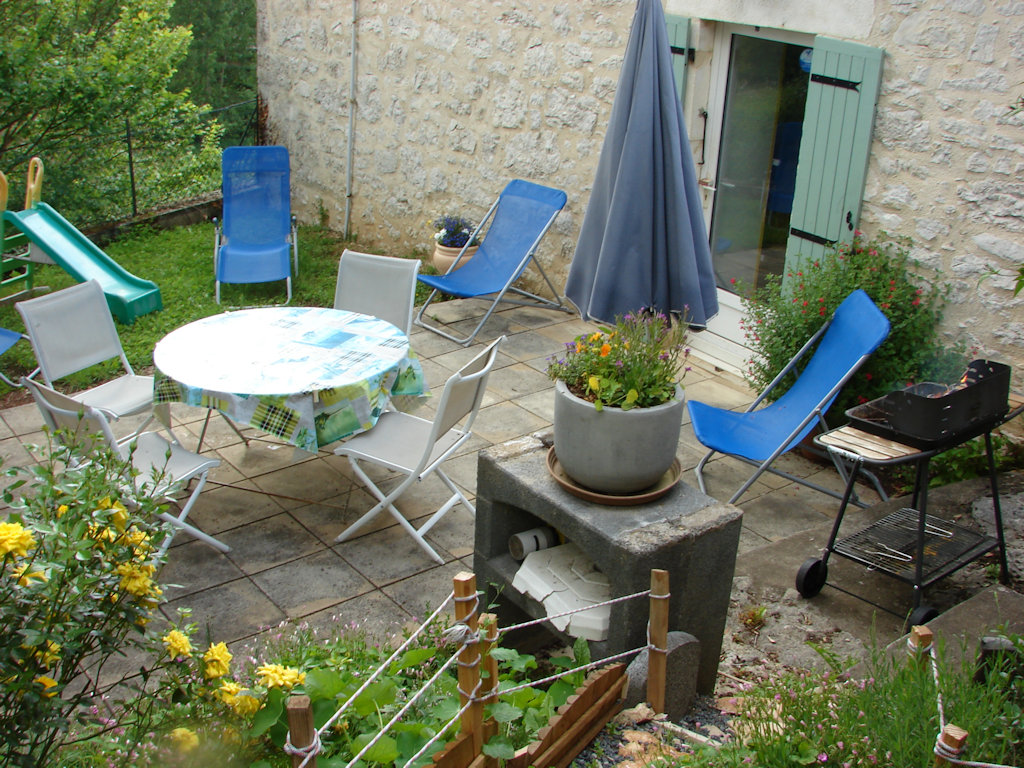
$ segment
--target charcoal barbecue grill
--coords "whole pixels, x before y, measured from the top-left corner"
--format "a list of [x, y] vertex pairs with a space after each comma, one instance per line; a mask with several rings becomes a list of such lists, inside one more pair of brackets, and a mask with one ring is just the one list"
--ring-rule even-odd
[[[926, 623], [938, 612], [923, 602], [923, 589], [993, 550], [998, 550], [1001, 583], [1009, 582], [1003, 526], [991, 432], [1024, 411], [1024, 402], [1018, 396], [1009, 397], [1009, 368], [997, 363], [974, 360], [958, 387], [916, 386], [848, 410], [851, 423], [815, 437], [815, 442], [828, 451], [847, 485], [823, 555], [805, 560], [796, 577], [796, 588], [805, 599], [817, 595], [827, 582], [829, 557], [834, 553], [913, 586], [915, 596], [906, 626]], [[986, 536], [927, 513], [928, 469], [930, 458], [983, 434], [985, 442], [993, 501], [996, 536]], [[837, 542], [839, 530], [859, 471], [865, 466], [878, 467], [913, 463], [917, 465], [912, 504]], [[896, 615], [904, 616], [884, 606], [876, 606]]]

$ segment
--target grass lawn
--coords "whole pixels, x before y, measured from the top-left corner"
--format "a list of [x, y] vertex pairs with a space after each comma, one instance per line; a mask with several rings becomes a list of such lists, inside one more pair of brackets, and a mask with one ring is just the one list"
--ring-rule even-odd
[[[194, 320], [231, 309], [256, 306], [284, 305], [286, 294], [284, 281], [260, 284], [221, 285], [221, 305], [214, 300], [213, 257], [214, 227], [211, 222], [167, 230], [144, 230], [133, 233], [105, 247], [105, 252], [129, 272], [157, 283], [161, 292], [164, 310], [143, 315], [132, 325], [116, 324], [122, 345], [136, 373], [148, 373], [153, 365], [152, 352], [156, 343], [169, 332]], [[329, 306], [333, 304], [338, 261], [347, 243], [336, 233], [317, 227], [299, 227], [299, 270], [293, 281], [292, 306]], [[6, 375], [15, 380], [35, 368], [35, 358], [29, 343], [15, 345], [0, 361]], [[116, 361], [66, 377], [60, 382], [64, 391], [75, 391], [96, 384], [118, 373], [120, 366]], [[35, 284], [57, 290], [72, 285], [76, 280], [57, 266], [43, 266], [37, 270]], [[14, 306], [2, 306], [0, 310], [0, 325], [23, 333], [24, 326]], [[0, 382], [0, 407], [28, 401], [28, 396], [21, 390], [13, 390]], [[417, 304], [425, 300], [425, 286], [419, 286]], [[424, 273], [433, 271], [427, 261], [421, 269]]]

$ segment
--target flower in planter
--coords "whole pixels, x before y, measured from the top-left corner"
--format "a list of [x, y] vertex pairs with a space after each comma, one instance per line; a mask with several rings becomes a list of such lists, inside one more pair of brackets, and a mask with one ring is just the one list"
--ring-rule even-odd
[[[443, 215], [433, 221], [432, 226], [437, 230], [433, 237], [440, 246], [462, 248], [471, 238], [475, 229], [475, 225], [471, 220], [455, 215]], [[479, 238], [473, 238], [470, 246], [479, 245]]]
[[547, 372], [550, 379], [563, 381], [572, 394], [595, 404], [597, 411], [607, 406], [625, 409], [660, 405], [674, 399], [676, 385], [681, 383], [687, 369], [681, 369], [681, 362], [690, 354], [685, 345], [687, 329], [682, 319], [671, 320], [663, 313], [645, 309], [616, 318], [615, 328], [603, 328], [567, 343], [565, 357], [550, 357]]

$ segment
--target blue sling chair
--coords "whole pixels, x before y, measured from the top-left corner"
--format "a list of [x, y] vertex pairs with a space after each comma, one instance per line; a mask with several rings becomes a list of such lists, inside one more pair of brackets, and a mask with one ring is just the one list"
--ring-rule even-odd
[[[567, 197], [563, 191], [521, 180], [512, 180], [504, 189], [468, 242], [479, 235], [490, 220], [489, 226], [476, 254], [467, 261], [462, 261], [466, 245], [445, 275], [419, 275], [418, 280], [433, 289], [414, 320], [416, 324], [464, 346], [470, 345], [500, 302], [526, 306], [537, 306], [572, 311], [565, 305], [541, 266], [533, 257], [540, 242], [565, 204]], [[424, 315], [438, 292], [462, 298], [487, 297], [491, 299], [488, 310], [470, 334], [461, 338], [423, 321]], [[512, 286], [532, 260], [556, 299], [551, 300]], [[508, 292], [524, 297], [527, 301], [507, 297]]]
[[[818, 331], [744, 412], [731, 411], [695, 401], [687, 402], [694, 432], [699, 442], [710, 449], [695, 469], [700, 490], [706, 493], [703, 469], [710, 458], [717, 452], [732, 456], [755, 466], [757, 471], [728, 499], [733, 505], [765, 471], [770, 472], [837, 498], [842, 497], [839, 493], [771, 467], [776, 458], [794, 448], [818, 424], [827, 430], [824, 415], [841, 389], [870, 355], [882, 344], [889, 332], [890, 322], [863, 290], [857, 289], [840, 304], [829, 321]], [[791, 388], [769, 404], [759, 408], [776, 386], [795, 368], [802, 357], [813, 349], [813, 354]]]
[[288, 150], [282, 146], [226, 147], [222, 157], [223, 226], [218, 223], [215, 238], [215, 298], [219, 305], [221, 283], [237, 284], [286, 280], [287, 300], [291, 299], [292, 260], [297, 275], [298, 269], [298, 250], [296, 224], [290, 210], [290, 171]]

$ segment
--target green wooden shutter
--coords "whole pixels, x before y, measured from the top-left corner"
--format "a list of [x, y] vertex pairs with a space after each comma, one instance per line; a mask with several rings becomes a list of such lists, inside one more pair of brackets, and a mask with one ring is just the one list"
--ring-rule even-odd
[[858, 223], [870, 150], [872, 130], [881, 77], [884, 50], [818, 36], [815, 40], [799, 156], [786, 257], [787, 271], [793, 270], [801, 260], [817, 258], [835, 243], [851, 241]]
[[672, 53], [673, 71], [676, 87], [680, 102], [685, 107], [686, 69], [689, 59], [688, 35], [690, 18], [666, 14], [666, 24]]

